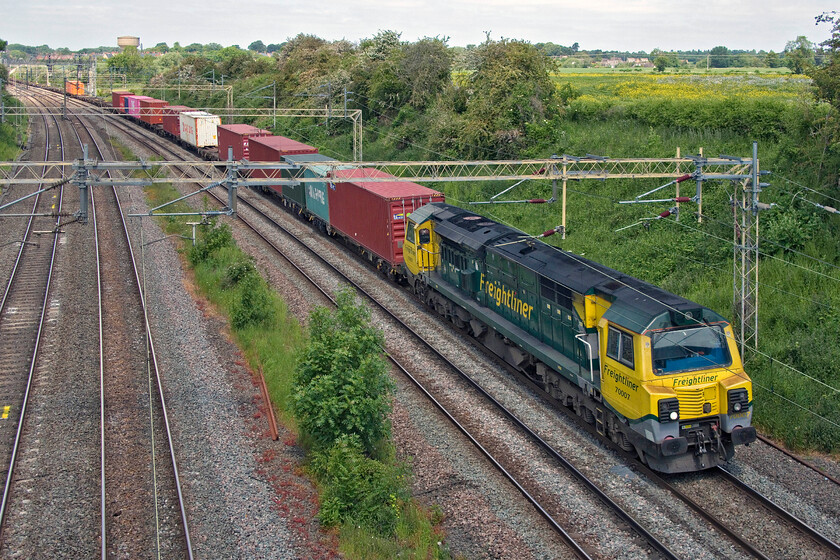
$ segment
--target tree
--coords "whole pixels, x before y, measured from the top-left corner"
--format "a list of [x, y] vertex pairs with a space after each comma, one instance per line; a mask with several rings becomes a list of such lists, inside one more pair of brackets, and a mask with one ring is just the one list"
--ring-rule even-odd
[[[0, 64], [0, 78], [3, 82], [4, 87], [8, 78], [8, 71], [4, 64]], [[7, 41], [0, 39], [0, 52], [5, 51], [8, 45]]]
[[248, 46], [248, 50], [258, 52], [266, 52], [266, 47], [264, 43], [260, 40], [256, 40]]
[[725, 68], [731, 66], [730, 52], [728, 48], [724, 46], [716, 46], [709, 52], [709, 66], [713, 68]]
[[782, 66], [782, 62], [780, 56], [772, 50], [765, 55], [764, 62], [765, 66], [772, 68], [777, 68]]
[[130, 46], [125, 48], [122, 52], [114, 56], [108, 60], [108, 64], [109, 68], [122, 69], [128, 74], [133, 77], [139, 77], [144, 68], [144, 60], [140, 55], [136, 47]]
[[814, 44], [804, 36], [798, 36], [796, 40], [788, 42], [784, 50], [784, 63], [794, 74], [803, 74], [806, 70], [814, 65]]
[[415, 108], [423, 109], [449, 84], [451, 77], [452, 54], [448, 50], [445, 40], [434, 38], [425, 38], [415, 43], [406, 45], [403, 49], [398, 71], [399, 78], [405, 83], [408, 97], [407, 102]]
[[663, 72], [668, 67], [679, 67], [679, 62], [676, 53], [662, 51], [661, 49], [655, 48], [650, 53], [649, 58], [653, 60], [654, 67], [659, 72]]
[[835, 12], [826, 12], [816, 18], [817, 24], [822, 23], [832, 24], [832, 34], [830, 38], [820, 44], [823, 48], [826, 58], [826, 63], [818, 69], [811, 69], [811, 74], [818, 91], [819, 97], [831, 103], [835, 108], [840, 109], [840, 16]]
[[[837, 170], [840, 166], [840, 122], [836, 116], [840, 110], [840, 17], [837, 12], [826, 12], [816, 17], [817, 24], [828, 23], [832, 25], [830, 38], [821, 43], [826, 61], [820, 68], [811, 67], [807, 70], [812, 76], [819, 97], [831, 104], [833, 111], [826, 120], [825, 137], [826, 153], [834, 160], [827, 162], [826, 168]], [[836, 170], [829, 179], [829, 183], [837, 184]]]
[[267, 45], [265, 49], [265, 52], [272, 53], [282, 50], [283, 46], [283, 44], [279, 44], [273, 43], [268, 45]]
[[224, 75], [230, 78], [237, 78], [243, 76], [250, 63], [254, 57], [250, 52], [242, 50], [238, 48], [228, 47], [218, 52], [219, 61], [218, 68], [220, 75]]
[[529, 43], [504, 39], [497, 42], [488, 39], [472, 53], [475, 70], [469, 81], [465, 128], [461, 136], [466, 152], [475, 157], [487, 157], [488, 150], [496, 157], [512, 157], [528, 142], [526, 131], [529, 126], [543, 125], [557, 116], [560, 105], [555, 85], [550, 76], [551, 71], [554, 67], [551, 60]]
[[664, 71], [668, 64], [668, 59], [664, 55], [660, 55], [655, 58], [653, 62], [655, 70], [659, 72], [664, 72]]
[[166, 42], [161, 42], [154, 46], [152, 50], [156, 52], [165, 53], [169, 52], [169, 48]]

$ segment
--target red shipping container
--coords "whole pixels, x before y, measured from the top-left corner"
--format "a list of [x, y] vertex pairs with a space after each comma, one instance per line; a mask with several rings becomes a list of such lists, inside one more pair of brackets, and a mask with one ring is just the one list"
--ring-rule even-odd
[[133, 92], [126, 90], [113, 90], [112, 93], [112, 107], [116, 108], [121, 112], [125, 112], [125, 105], [123, 101], [123, 97], [130, 95], [134, 95]]
[[154, 98], [144, 99], [140, 98], [140, 119], [149, 124], [162, 124], [163, 113], [162, 108], [168, 106], [168, 102]]
[[403, 248], [407, 215], [429, 202], [443, 202], [445, 197], [442, 193], [412, 182], [393, 181], [375, 182], [358, 181], [362, 178], [388, 178], [394, 176], [375, 169], [357, 168], [353, 169], [342, 169], [332, 172], [328, 192], [331, 226], [342, 233], [349, 239], [388, 262], [393, 268], [403, 262]]
[[[282, 162], [285, 155], [308, 154], [318, 153], [318, 149], [286, 137], [278, 136], [253, 137], [249, 143], [250, 161], [259, 162]], [[251, 178], [281, 177], [281, 172], [277, 170], [267, 171], [254, 168], [251, 172]], [[281, 194], [281, 186], [271, 185], [267, 187]]]
[[219, 155], [219, 160], [226, 160], [228, 156], [228, 148], [233, 147], [233, 160], [249, 159], [250, 152], [249, 145], [250, 143], [249, 138], [272, 136], [271, 132], [267, 130], [258, 128], [247, 124], [232, 124], [228, 125], [221, 125], [217, 127]]
[[180, 128], [179, 113], [186, 111], [192, 111], [195, 109], [180, 105], [170, 105], [164, 108], [163, 107], [162, 121], [163, 129], [176, 137], [180, 137]]
[[148, 96], [136, 95], [128, 95], [123, 97], [123, 101], [126, 106], [126, 112], [130, 115], [134, 117], [139, 119], [140, 117], [141, 106], [140, 103], [143, 100], [148, 100], [153, 98]]

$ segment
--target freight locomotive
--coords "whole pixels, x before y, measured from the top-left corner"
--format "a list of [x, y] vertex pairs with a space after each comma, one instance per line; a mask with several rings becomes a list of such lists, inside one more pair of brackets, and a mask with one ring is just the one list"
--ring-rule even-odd
[[289, 163], [283, 178], [322, 179], [266, 187], [289, 209], [327, 234], [339, 238], [392, 279], [407, 284], [425, 304], [521, 372], [558, 403], [571, 408], [600, 433], [659, 472], [676, 473], [712, 468], [732, 458], [735, 445], [746, 445], [757, 439], [752, 420], [752, 384], [742, 365], [730, 323], [710, 309], [572, 253], [547, 245], [538, 239], [474, 213], [445, 203], [443, 194], [414, 183], [387, 180], [389, 176], [373, 169], [335, 167], [336, 160], [319, 154], [317, 148], [246, 125], [219, 125], [218, 117], [125, 92], [114, 92], [113, 107], [147, 126], [212, 160], [232, 149], [234, 158]]
[[735, 445], [752, 443], [757, 435], [752, 426], [752, 387], [739, 356], [731, 326], [714, 311], [577, 255], [550, 246], [515, 229], [446, 203], [430, 203], [409, 215], [404, 251], [407, 279], [414, 292], [443, 317], [472, 336], [534, 382], [559, 403], [572, 408], [600, 433], [628, 451], [633, 451], [654, 470], [669, 473], [695, 471], [717, 466], [733, 457]]

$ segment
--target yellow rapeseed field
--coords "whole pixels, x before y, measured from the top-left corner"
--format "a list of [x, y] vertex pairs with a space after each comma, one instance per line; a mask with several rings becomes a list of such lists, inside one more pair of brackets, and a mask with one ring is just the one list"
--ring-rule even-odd
[[641, 74], [625, 75], [614, 73], [593, 73], [558, 74], [554, 76], [559, 88], [568, 83], [584, 96], [608, 101], [649, 99], [695, 101], [701, 100], [750, 99], [756, 100], [793, 101], [810, 89], [810, 78], [787, 74]]

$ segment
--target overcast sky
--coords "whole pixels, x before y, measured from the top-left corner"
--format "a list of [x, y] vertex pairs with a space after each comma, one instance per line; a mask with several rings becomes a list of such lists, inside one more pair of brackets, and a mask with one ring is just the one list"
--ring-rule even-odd
[[374, 0], [294, 2], [262, 0], [133, 0], [0, 0], [0, 38], [9, 42], [72, 49], [116, 45], [117, 35], [139, 35], [143, 47], [179, 42], [183, 46], [196, 42], [247, 47], [251, 42], [280, 43], [302, 32], [329, 40], [346, 39], [354, 42], [375, 35], [380, 29], [400, 32], [402, 40], [413, 41], [423, 37], [448, 37], [450, 47], [483, 43], [487, 31], [493, 39], [522, 39], [532, 43], [549, 42], [569, 46], [576, 42], [584, 49], [632, 51], [708, 49], [722, 44], [731, 49], [783, 50], [787, 42], [803, 34], [816, 44], [829, 37], [829, 25], [816, 26], [814, 17], [825, 11], [840, 9], [839, 3], [820, 0], [702, 0], [694, 2], [679, 0], [433, 0]]

